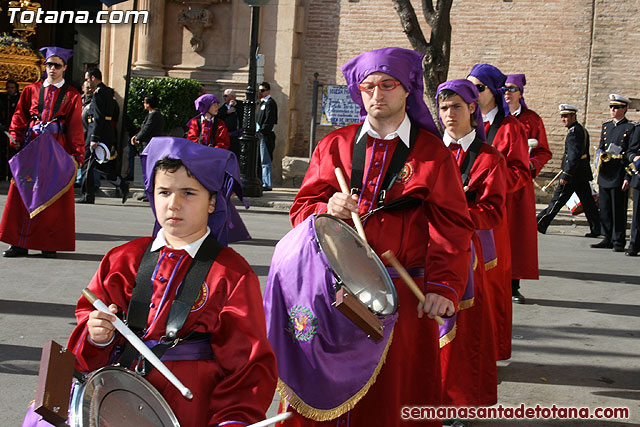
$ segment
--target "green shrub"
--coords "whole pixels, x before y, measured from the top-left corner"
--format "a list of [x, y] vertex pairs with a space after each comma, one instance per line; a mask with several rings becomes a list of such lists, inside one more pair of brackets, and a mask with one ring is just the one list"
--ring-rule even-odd
[[159, 108], [165, 118], [165, 131], [169, 132], [176, 127], [183, 128], [191, 117], [196, 115], [194, 104], [195, 99], [201, 94], [201, 83], [195, 79], [169, 78], [154, 78], [150, 79], [140, 78], [132, 78], [131, 83], [128, 104], [128, 113], [136, 126], [140, 127], [147, 113], [144, 109], [143, 104], [144, 97], [149, 94], [155, 94], [159, 100]]

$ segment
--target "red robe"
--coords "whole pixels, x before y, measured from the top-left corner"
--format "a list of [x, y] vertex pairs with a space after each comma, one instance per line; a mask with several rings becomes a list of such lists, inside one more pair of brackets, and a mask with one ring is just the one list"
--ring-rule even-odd
[[[211, 334], [211, 346], [216, 360], [170, 361], [164, 362], [181, 382], [193, 392], [194, 398], [189, 401], [154, 368], [146, 378], [166, 399], [182, 426], [215, 426], [225, 421], [237, 421], [251, 424], [263, 419], [273, 397], [277, 377], [275, 357], [266, 336], [266, 327], [258, 278], [244, 259], [228, 246], [221, 251], [208, 274], [197, 300], [178, 336], [183, 336], [192, 331]], [[107, 305], [113, 303], [127, 312], [137, 271], [144, 251], [153, 238], [138, 239], [113, 249], [105, 256], [88, 287]], [[161, 249], [157, 272], [153, 279], [153, 292], [149, 314], [148, 331], [143, 339], [158, 340], [163, 336], [172, 301], [192, 260], [186, 251], [165, 247]], [[86, 322], [94, 307], [82, 296], [76, 308], [77, 325], [71, 335], [67, 346], [76, 356], [76, 368], [85, 372], [95, 370], [109, 363], [116, 346], [123, 344], [124, 338], [117, 333], [115, 341], [106, 347], [99, 347], [89, 342]], [[168, 290], [164, 305], [161, 299]]]
[[[0, 225], [0, 241], [23, 248], [47, 251], [75, 251], [75, 207], [73, 187], [47, 208], [31, 219], [13, 182], [10, 186]], [[65, 132], [52, 134], [64, 149], [81, 165], [84, 157], [84, 141], [81, 114], [82, 106], [80, 93], [70, 85], [55, 117], [64, 116], [60, 123], [64, 123]], [[23, 145], [28, 125], [35, 126], [41, 121], [29, 122], [32, 115], [37, 114], [40, 89], [43, 81], [26, 86], [22, 92], [10, 125], [9, 132], [16, 141]], [[45, 88], [44, 106], [42, 118], [45, 123], [52, 120], [52, 109], [61, 90], [51, 85]]]
[[[473, 306], [460, 310], [456, 320], [457, 329], [455, 338], [441, 349], [442, 393], [442, 404], [448, 406], [489, 406], [497, 403], [497, 374], [494, 337], [496, 291], [484, 281], [485, 269], [481, 244], [479, 239], [474, 232], [473, 239], [477, 262], [474, 272], [474, 293]], [[477, 230], [491, 229], [502, 223], [505, 217], [506, 171], [506, 163], [503, 156], [495, 148], [483, 143], [471, 170], [467, 191], [469, 212]], [[456, 144], [451, 144], [450, 147], [461, 167], [467, 154]]]
[[[230, 139], [225, 122], [217, 117], [215, 120], [216, 124], [216, 129], [211, 129], [208, 137], [203, 136], [203, 139], [200, 143], [204, 145], [212, 146], [218, 148], [229, 149], [230, 143]], [[204, 123], [201, 122], [201, 117], [199, 116], [190, 120], [188, 125], [189, 127], [187, 138], [192, 141], [198, 143], [202, 132], [205, 131]]]
[[[451, 300], [456, 308], [466, 283], [470, 250], [470, 242], [473, 226], [469, 216], [458, 168], [451, 154], [438, 137], [421, 129], [402, 171], [387, 196], [387, 202], [406, 195], [424, 200], [422, 206], [408, 210], [380, 211], [368, 218], [364, 225], [369, 243], [378, 255], [391, 249], [406, 268], [425, 268], [425, 277], [415, 279], [425, 292], [434, 292]], [[334, 420], [326, 422], [314, 422], [296, 413], [293, 418], [284, 422], [282, 426], [334, 426], [339, 422], [348, 422], [350, 426], [380, 426], [391, 427], [401, 424], [400, 411], [406, 405], [437, 405], [440, 401], [440, 381], [438, 328], [436, 322], [425, 317], [419, 320], [416, 313], [417, 299], [399, 279], [394, 281], [399, 299], [398, 318], [389, 352], [375, 383], [351, 411]], [[290, 211], [291, 222], [295, 227], [311, 214], [325, 212], [329, 198], [340, 189], [333, 169], [340, 167], [348, 180], [351, 173], [354, 138], [358, 125], [351, 125], [333, 132], [321, 140], [314, 153], [304, 180]], [[359, 206], [360, 215], [376, 207], [380, 183], [385, 174], [399, 139], [385, 141], [368, 136], [364, 169], [364, 185]], [[440, 425], [439, 420], [431, 424]]]
[[[512, 299], [511, 281], [513, 276], [512, 269], [514, 264], [524, 262], [519, 258], [529, 252], [531, 248], [525, 248], [525, 243], [520, 235], [525, 233], [517, 228], [521, 223], [518, 217], [528, 211], [529, 206], [520, 207], [514, 201], [514, 193], [528, 185], [532, 185], [528, 164], [528, 147], [526, 139], [524, 126], [515, 118], [510, 115], [505, 117], [493, 140], [492, 145], [505, 157], [507, 166], [506, 183], [507, 196], [506, 201], [507, 219], [493, 229], [498, 262], [496, 267], [488, 271], [486, 277], [495, 291], [496, 299], [496, 355], [498, 360], [505, 360], [511, 357], [512, 316]], [[535, 256], [537, 266], [537, 241], [536, 239]], [[485, 130], [489, 130], [489, 123], [485, 122]]]
[[525, 126], [528, 139], [534, 139], [538, 140], [538, 146], [529, 150], [529, 160], [533, 165], [534, 169], [530, 171], [532, 178], [538, 176], [541, 170], [552, 157], [552, 153], [549, 146], [545, 129], [543, 122], [539, 115], [532, 110], [527, 108], [523, 108], [520, 114], [515, 117]]

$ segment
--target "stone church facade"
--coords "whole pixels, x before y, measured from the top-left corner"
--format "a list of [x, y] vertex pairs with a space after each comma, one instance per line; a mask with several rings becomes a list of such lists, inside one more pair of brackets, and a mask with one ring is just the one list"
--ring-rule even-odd
[[[496, 65], [505, 73], [526, 73], [525, 98], [530, 108], [538, 112], [544, 121], [554, 156], [546, 172], [550, 174], [559, 168], [565, 133], [557, 113], [557, 104], [568, 103], [579, 107], [578, 120], [586, 125], [590, 133], [592, 146], [598, 142], [601, 123], [609, 118], [608, 93], [618, 93], [630, 98], [640, 98], [640, 75], [635, 69], [640, 61], [640, 15], [634, 12], [640, 8], [640, 0], [619, 1], [611, 0], [455, 0], [451, 11], [452, 39], [449, 78], [464, 78], [474, 63], [487, 62]], [[410, 47], [391, 0], [272, 0], [262, 8], [258, 52], [265, 55], [264, 80], [271, 82], [273, 96], [280, 106], [274, 167], [276, 177], [283, 156], [308, 156], [312, 92], [314, 73], [322, 84], [344, 84], [339, 67], [361, 51], [390, 46]], [[243, 0], [139, 0], [139, 10], [149, 10], [150, 22], [138, 26], [134, 44], [133, 75], [144, 77], [175, 77], [196, 78], [205, 83], [208, 91], [220, 97], [226, 87], [234, 88], [242, 98], [247, 83], [251, 10]], [[103, 25], [100, 62], [107, 83], [123, 94], [129, 31], [128, 25]], [[428, 29], [421, 16], [421, 2], [413, 0], [413, 4], [426, 33]], [[319, 126], [316, 135], [317, 140], [333, 129]], [[632, 120], [640, 120], [640, 114], [633, 108], [627, 115]], [[133, 4], [131, 0], [114, 7], [128, 11]]]

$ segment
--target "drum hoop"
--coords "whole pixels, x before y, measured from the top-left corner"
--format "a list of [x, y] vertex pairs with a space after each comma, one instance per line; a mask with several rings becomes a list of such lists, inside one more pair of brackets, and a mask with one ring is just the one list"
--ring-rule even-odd
[[[349, 291], [353, 293], [353, 290], [344, 282], [327, 257], [327, 253], [322, 246], [321, 239], [316, 230], [315, 221], [319, 218], [326, 217], [343, 225], [343, 229], [347, 231], [352, 236], [366, 247], [366, 244], [354, 229], [344, 221], [329, 214], [316, 214], [312, 225], [315, 240], [318, 246], [327, 260], [331, 271], [337, 282], [341, 286], [346, 287]], [[386, 268], [376, 253], [372, 249], [371, 252], [372, 258], [374, 262], [378, 267], [384, 278], [390, 286], [387, 286], [387, 291], [390, 291], [393, 297], [393, 312], [382, 314], [374, 312], [377, 316], [387, 316], [392, 315], [397, 312], [398, 304], [398, 295], [394, 284]]]
[[85, 388], [97, 377], [106, 373], [116, 373], [123, 374], [134, 380], [153, 396], [159, 404], [159, 409], [163, 410], [170, 423], [166, 426], [180, 427], [179, 422], [176, 417], [171, 408], [159, 391], [154, 387], [145, 379], [131, 370], [118, 366], [106, 366], [85, 375], [84, 381], [74, 383], [75, 388], [73, 391], [69, 414], [69, 425], [72, 427], [82, 427], [92, 425], [91, 415], [91, 408], [85, 408], [84, 401]]

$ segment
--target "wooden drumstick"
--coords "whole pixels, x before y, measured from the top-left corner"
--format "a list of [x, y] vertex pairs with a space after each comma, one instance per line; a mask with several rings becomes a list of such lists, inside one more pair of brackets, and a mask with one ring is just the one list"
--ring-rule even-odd
[[[368, 243], [366, 237], [361, 220], [358, 213], [351, 212], [352, 219], [354, 223], [356, 229], [358, 233], [365, 243]], [[335, 174], [338, 180], [342, 193], [348, 195], [350, 194], [350, 191], [344, 176], [340, 168], [339, 167], [335, 169]]]
[[[389, 250], [382, 254], [382, 258], [393, 266], [400, 275], [403, 280], [419, 300], [420, 302], [424, 303], [426, 299], [425, 295], [423, 294], [418, 286], [413, 279], [402, 265], [394, 255], [393, 251]], [[435, 316], [434, 319], [439, 325], [444, 325], [444, 320], [439, 316]]]
[[556, 181], [563, 172], [563, 170], [560, 170], [553, 179], [540, 189], [544, 192], [546, 192], [547, 188]]
[[[169, 382], [176, 387], [185, 398], [191, 400], [193, 396], [192, 392], [184, 385], [151, 350], [124, 322], [116, 316], [112, 322], [114, 326], [132, 346], [153, 365]], [[83, 296], [98, 310], [111, 315], [114, 315], [103, 302], [89, 289], [85, 288], [82, 292]]]

